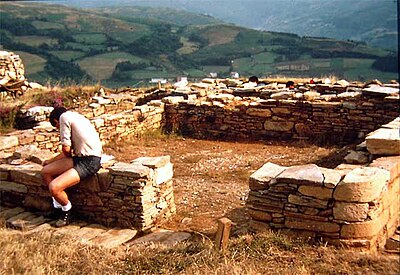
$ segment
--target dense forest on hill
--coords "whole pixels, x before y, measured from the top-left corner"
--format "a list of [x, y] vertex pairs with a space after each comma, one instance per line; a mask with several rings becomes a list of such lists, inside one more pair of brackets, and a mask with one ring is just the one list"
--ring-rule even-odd
[[[2, 49], [19, 53], [25, 65], [27, 78], [34, 81], [69, 81], [82, 82], [87, 81], [100, 82], [104, 85], [113, 86], [130, 85], [143, 85], [153, 78], [173, 79], [184, 75], [190, 78], [202, 78], [214, 73], [221, 77], [227, 77], [233, 72], [237, 72], [242, 76], [256, 75], [261, 76], [310, 76], [321, 77], [331, 75], [352, 80], [365, 80], [373, 78], [388, 80], [397, 78], [397, 54], [393, 51], [368, 46], [363, 42], [349, 40], [343, 41], [333, 39], [316, 37], [302, 37], [294, 34], [260, 31], [227, 24], [207, 15], [198, 15], [182, 11], [141, 7], [109, 8], [87, 10], [29, 2], [1, 2], [0, 7], [1, 28], [0, 32]], [[169, 20], [163, 20], [156, 16], [157, 11]]]

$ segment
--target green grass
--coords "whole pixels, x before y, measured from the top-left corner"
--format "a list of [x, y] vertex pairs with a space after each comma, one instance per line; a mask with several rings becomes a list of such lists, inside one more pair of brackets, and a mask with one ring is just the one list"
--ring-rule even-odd
[[51, 54], [64, 61], [67, 61], [76, 60], [86, 55], [84, 54], [86, 53], [79, 51], [50, 51]]
[[107, 40], [107, 38], [105, 34], [101, 33], [81, 33], [73, 36], [74, 40], [78, 43], [89, 45], [99, 45], [104, 44]]
[[33, 47], [37, 47], [43, 44], [46, 44], [50, 46], [58, 44], [58, 40], [50, 37], [44, 36], [15, 36], [14, 38], [16, 42], [17, 42], [28, 45]]
[[63, 24], [54, 22], [40, 21], [32, 21], [32, 25], [37, 29], [49, 29], [64, 30], [65, 28], [65, 26]]
[[69, 42], [67, 42], [66, 45], [71, 48], [75, 50], [87, 52], [90, 52], [91, 49], [99, 50], [103, 50], [107, 48], [106, 47], [105, 45], [87, 45], [79, 43]]
[[104, 80], [110, 78], [114, 70], [116, 65], [120, 62], [126, 61], [130, 61], [131, 63], [148, 62], [144, 59], [125, 52], [110, 52], [112, 53], [107, 53], [94, 56], [82, 59], [78, 62], [81, 68], [88, 72], [89, 75], [95, 79]]
[[15, 53], [19, 55], [24, 65], [25, 69], [25, 76], [29, 78], [32, 75], [43, 71], [47, 60], [41, 57], [40, 56], [25, 52], [16, 51]]

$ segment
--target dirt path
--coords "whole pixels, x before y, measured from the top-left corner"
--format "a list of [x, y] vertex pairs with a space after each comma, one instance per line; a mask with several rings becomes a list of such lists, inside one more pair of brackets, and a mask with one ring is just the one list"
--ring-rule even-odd
[[115, 143], [105, 148], [105, 152], [114, 156], [120, 161], [128, 162], [142, 156], [153, 156], [170, 155], [174, 168], [174, 191], [177, 214], [162, 226], [166, 228], [176, 230], [196, 231], [205, 234], [211, 234], [215, 232], [217, 227], [217, 219], [225, 216], [234, 221], [233, 234], [245, 233], [248, 227], [249, 218], [246, 212], [245, 204], [248, 192], [248, 179], [251, 174], [267, 162], [271, 162], [285, 166], [313, 163], [326, 167], [335, 167], [338, 163], [339, 148], [327, 148], [304, 144], [299, 142], [281, 143], [274, 142], [252, 143], [226, 142], [202, 140], [198, 140], [173, 136], [149, 136]]

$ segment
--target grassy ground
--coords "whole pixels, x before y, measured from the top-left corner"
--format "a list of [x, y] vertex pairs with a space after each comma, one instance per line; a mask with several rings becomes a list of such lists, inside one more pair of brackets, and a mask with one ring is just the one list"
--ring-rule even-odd
[[400, 272], [398, 257], [366, 254], [328, 247], [321, 244], [305, 243], [296, 239], [292, 239], [279, 233], [267, 232], [255, 235], [248, 234], [237, 238], [231, 239], [228, 248], [224, 251], [215, 250], [212, 240], [200, 235], [196, 236], [191, 240], [177, 245], [172, 248], [161, 247], [156, 245], [147, 247], [120, 247], [116, 249], [108, 249], [80, 244], [70, 238], [54, 235], [49, 232], [31, 235], [0, 228], [0, 259], [0, 274], [242, 274], [389, 274], [396, 274]]

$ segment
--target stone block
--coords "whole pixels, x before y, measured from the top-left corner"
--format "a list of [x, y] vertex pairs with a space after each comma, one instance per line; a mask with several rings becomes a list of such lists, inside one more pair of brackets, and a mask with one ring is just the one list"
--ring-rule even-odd
[[326, 200], [322, 200], [309, 197], [299, 196], [290, 194], [288, 198], [288, 202], [293, 204], [298, 205], [310, 207], [317, 208], [325, 209], [327, 207], [328, 203], [328, 201]]
[[303, 165], [293, 166], [286, 169], [276, 177], [276, 181], [279, 182], [291, 183], [300, 185], [323, 186], [324, 178], [320, 168], [314, 164], [309, 164], [307, 165]]
[[324, 168], [320, 167], [320, 169], [323, 174], [324, 179], [323, 186], [327, 188], [335, 188], [340, 181], [341, 179], [341, 175], [338, 171], [331, 169]]
[[100, 190], [100, 191], [104, 191], [103, 192], [108, 190], [110, 186], [112, 181], [112, 177], [107, 169], [105, 169], [101, 168], [97, 173], [98, 182]]
[[267, 232], [271, 230], [271, 226], [268, 223], [255, 220], [251, 220], [249, 224], [250, 230], [254, 232]]
[[0, 191], [11, 192], [23, 193], [27, 193], [28, 191], [27, 187], [25, 185], [18, 183], [6, 181], [1, 181], [0, 184]]
[[388, 219], [388, 211], [384, 211], [380, 217], [376, 219], [366, 221], [347, 224], [343, 224], [341, 229], [340, 234], [342, 238], [370, 238], [376, 236], [382, 229], [387, 223]]
[[117, 162], [112, 166], [108, 168], [110, 172], [111, 175], [119, 175], [131, 177], [136, 178], [149, 178], [150, 174], [150, 168], [143, 165], [139, 163], [134, 163], [130, 164], [121, 162]]
[[42, 166], [35, 163], [30, 163], [26, 164], [15, 166], [10, 170], [10, 175], [11, 181], [28, 185], [34, 185], [41, 186], [44, 184], [40, 173], [42, 168]]
[[355, 169], [358, 168], [364, 167], [363, 165], [349, 164], [344, 163], [339, 165], [333, 169], [338, 172], [342, 178], [343, 177], [345, 176], [349, 173]]
[[274, 121], [266, 120], [264, 123], [264, 130], [269, 131], [288, 132], [289, 132], [292, 130], [294, 126], [294, 122], [282, 121]]
[[367, 203], [352, 203], [340, 202], [336, 202], [333, 208], [333, 213], [334, 219], [339, 220], [350, 222], [356, 222], [363, 221], [367, 218], [369, 209], [369, 204]]
[[52, 152], [49, 150], [40, 150], [38, 151], [33, 153], [30, 158], [32, 162], [42, 165], [42, 163], [46, 160], [53, 158], [56, 154], [57, 155], [56, 153]]
[[329, 222], [325, 222], [313, 221], [296, 218], [289, 217], [285, 219], [285, 226], [288, 228], [295, 229], [299, 229], [317, 232], [334, 233], [339, 232], [340, 228], [341, 227], [337, 224]]
[[333, 189], [328, 188], [324, 187], [314, 186], [309, 186], [301, 185], [298, 190], [301, 194], [323, 200], [327, 200], [332, 198], [333, 193]]
[[381, 157], [374, 160], [373, 161], [369, 166], [370, 167], [374, 167], [384, 169], [390, 172], [390, 178], [393, 179], [400, 176], [400, 156], [388, 156], [386, 157]]
[[263, 221], [272, 221], [272, 217], [271, 213], [265, 212], [266, 211], [261, 211], [249, 208], [249, 213], [250, 217], [256, 220]]
[[354, 164], [365, 164], [369, 162], [368, 154], [363, 152], [357, 151], [352, 150], [344, 159], [347, 162], [345, 163]]
[[165, 183], [172, 179], [173, 175], [173, 166], [171, 163], [167, 163], [165, 166], [158, 168], [154, 170], [154, 175], [153, 175], [155, 183], [158, 185], [164, 183]]
[[247, 114], [251, 116], [264, 117], [271, 117], [272, 113], [269, 109], [252, 108], [248, 108], [246, 112]]
[[0, 151], [7, 149], [9, 149], [15, 147], [19, 145], [19, 141], [17, 137], [15, 136], [0, 136]]
[[268, 162], [250, 176], [249, 181], [249, 186], [251, 190], [258, 190], [267, 189], [270, 184], [274, 182], [271, 181], [274, 180], [276, 176], [283, 172], [286, 168], [286, 167], [281, 166]]
[[376, 155], [400, 155], [400, 134], [399, 129], [380, 128], [367, 136], [366, 139], [367, 148], [370, 153]]
[[101, 201], [100, 197], [92, 193], [93, 194], [88, 194], [88, 195], [85, 200], [87, 206], [102, 206], [104, 205], [102, 199]]
[[93, 175], [93, 176], [87, 178], [83, 180], [78, 184], [73, 187], [74, 189], [78, 189], [82, 191], [97, 192], [98, 192], [102, 191], [100, 187], [97, 175]]
[[16, 148], [14, 153], [14, 157], [18, 158], [27, 159], [29, 160], [32, 156], [32, 154], [33, 154], [39, 151], [39, 150], [36, 145], [25, 145], [21, 147]]
[[333, 195], [334, 199], [339, 201], [354, 202], [370, 202], [376, 200], [379, 196], [386, 185], [390, 177], [390, 175], [388, 171], [382, 169], [371, 167], [366, 167], [362, 168], [358, 168], [352, 171], [346, 175], [344, 179], [340, 182], [335, 190]]
[[24, 206], [28, 208], [31, 208], [36, 209], [42, 211], [50, 211], [53, 209], [53, 205], [49, 193], [48, 197], [41, 197], [37, 196], [27, 195], [24, 200]]

